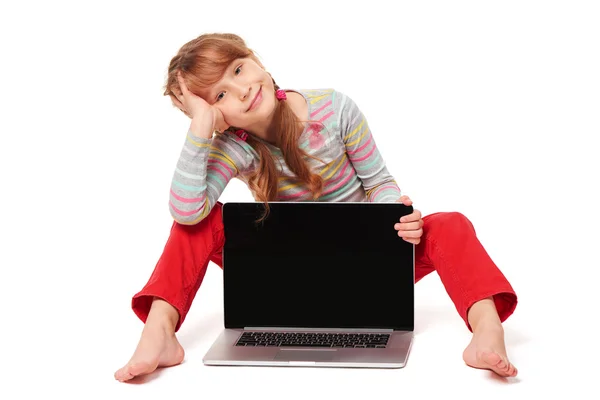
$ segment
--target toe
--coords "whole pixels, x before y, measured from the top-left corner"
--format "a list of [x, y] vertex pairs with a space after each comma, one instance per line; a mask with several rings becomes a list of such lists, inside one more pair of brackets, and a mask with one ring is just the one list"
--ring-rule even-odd
[[114, 375], [116, 380], [123, 382], [130, 380], [135, 377], [146, 373], [150, 372], [150, 365], [145, 362], [139, 362], [141, 363], [129, 364], [117, 371]]
[[129, 366], [128, 372], [131, 376], [132, 377], [138, 376], [143, 374], [151, 372], [150, 364], [146, 362], [138, 362], [140, 363], [136, 363]]
[[506, 376], [511, 377], [517, 376], [517, 372], [518, 372], [516, 368], [507, 358], [503, 358], [503, 365], [499, 365], [501, 368], [504, 364], [506, 367], [502, 369]]
[[516, 367], [513, 366], [515, 365], [509, 364], [509, 367], [507, 371], [508, 376], [509, 376], [513, 377], [517, 375], [517, 371]]
[[499, 375], [505, 377], [509, 375], [508, 373], [509, 365], [508, 363], [503, 360], [501, 361], [500, 361], [496, 367], [492, 367], [492, 370]]
[[115, 372], [114, 376], [116, 380], [120, 381], [122, 382], [126, 380], [131, 379], [132, 376], [128, 373], [128, 368], [129, 366], [128, 365], [124, 367]]
[[497, 368], [502, 361], [502, 359], [497, 353], [493, 352], [486, 352], [481, 354], [480, 359], [484, 362], [490, 367]]
[[498, 361], [497, 368], [506, 373], [508, 370], [510, 365], [506, 359], [504, 358], [502, 358], [499, 362]]
[[481, 356], [482, 361], [484, 361], [492, 371], [501, 376], [509, 376], [508, 369], [509, 371], [510, 364], [509, 362], [496, 353], [490, 352], [492, 353], [483, 353]]

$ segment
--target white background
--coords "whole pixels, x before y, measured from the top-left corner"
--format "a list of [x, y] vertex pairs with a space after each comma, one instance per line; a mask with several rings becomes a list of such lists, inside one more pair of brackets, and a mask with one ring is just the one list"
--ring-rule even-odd
[[[52, 396], [103, 399], [292, 398], [436, 398], [453, 393], [462, 398], [517, 398], [554, 393], [589, 399], [581, 391], [592, 388], [598, 368], [597, 337], [593, 328], [598, 317], [598, 144], [600, 129], [600, 9], [594, 1], [457, 1], [381, 2], [311, 1], [214, 1], [116, 2], [3, 2], [0, 7], [1, 79], [0, 116], [1, 234], [0, 399]], [[222, 327], [222, 271], [212, 263], [179, 338], [187, 353], [183, 365], [162, 370], [139, 385], [114, 382], [113, 372], [129, 360], [143, 326], [130, 309], [131, 296], [144, 285], [161, 253], [172, 221], [167, 208], [170, 180], [190, 121], [161, 94], [168, 63], [184, 43], [207, 32], [234, 32], [244, 37], [282, 87], [302, 89], [332, 87], [351, 96], [366, 115], [381, 152], [400, 185], [424, 214], [440, 211], [460, 211], [471, 219], [484, 246], [520, 295], [516, 312], [505, 324], [509, 356], [521, 373], [517, 379], [502, 382], [490, 373], [465, 367], [460, 354], [471, 338], [435, 273], [416, 285], [416, 339], [407, 367], [400, 370], [361, 370], [204, 367], [201, 360]], [[220, 200], [253, 200], [244, 186], [234, 180]]]

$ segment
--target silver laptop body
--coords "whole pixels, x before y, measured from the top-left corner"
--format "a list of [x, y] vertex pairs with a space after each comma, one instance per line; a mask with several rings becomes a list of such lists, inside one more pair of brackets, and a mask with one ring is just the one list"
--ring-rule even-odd
[[202, 359], [206, 365], [350, 367], [373, 368], [401, 368], [406, 365], [413, 341], [414, 319], [414, 246], [398, 237], [393, 225], [403, 216], [412, 212], [412, 207], [396, 203], [271, 202], [269, 217], [261, 224], [254, 223], [262, 214], [264, 206], [258, 202], [224, 203], [225, 244], [223, 252], [224, 294], [224, 329]]

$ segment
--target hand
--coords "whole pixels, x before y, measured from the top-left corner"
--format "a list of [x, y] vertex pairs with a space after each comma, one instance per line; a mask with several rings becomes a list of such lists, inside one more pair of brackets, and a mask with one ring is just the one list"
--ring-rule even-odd
[[[400, 218], [400, 222], [395, 224], [394, 227], [398, 232], [398, 236], [402, 237], [406, 241], [416, 245], [416, 244], [420, 243], [420, 239], [423, 233], [423, 221], [421, 218], [421, 211], [414, 209], [414, 211], [410, 214]], [[404, 195], [396, 201], [408, 206], [412, 205], [412, 200], [408, 196]]]
[[191, 92], [187, 87], [180, 73], [178, 71], [178, 80], [181, 92], [182, 93], [175, 93], [176, 99], [173, 99], [173, 103], [192, 120], [201, 118], [203, 126], [211, 126], [210, 132], [216, 130], [222, 132], [229, 128], [229, 124], [227, 124], [221, 111], [217, 108], [208, 104], [205, 100]]

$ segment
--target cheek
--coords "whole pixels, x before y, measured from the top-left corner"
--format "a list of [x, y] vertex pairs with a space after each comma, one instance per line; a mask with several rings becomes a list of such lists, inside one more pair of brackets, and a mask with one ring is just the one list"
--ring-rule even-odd
[[232, 126], [238, 127], [242, 127], [248, 124], [246, 115], [242, 111], [238, 110], [222, 110], [223, 116], [226, 122]]
[[277, 104], [277, 99], [273, 96], [275, 95], [270, 95], [269, 97], [265, 99], [265, 104], [264, 111], [269, 113], [273, 111], [274, 107], [275, 109]]
[[233, 120], [239, 120], [239, 112], [234, 112], [236, 111], [231, 108], [233, 107], [223, 106], [217, 106], [218, 110], [221, 111], [221, 112], [223, 116], [226, 121], [232, 124], [234, 124]]
[[266, 90], [274, 92], [275, 91], [273, 81], [272, 83], [272, 78], [269, 76], [266, 77], [266, 82], [264, 87], [262, 88], [265, 90]]

